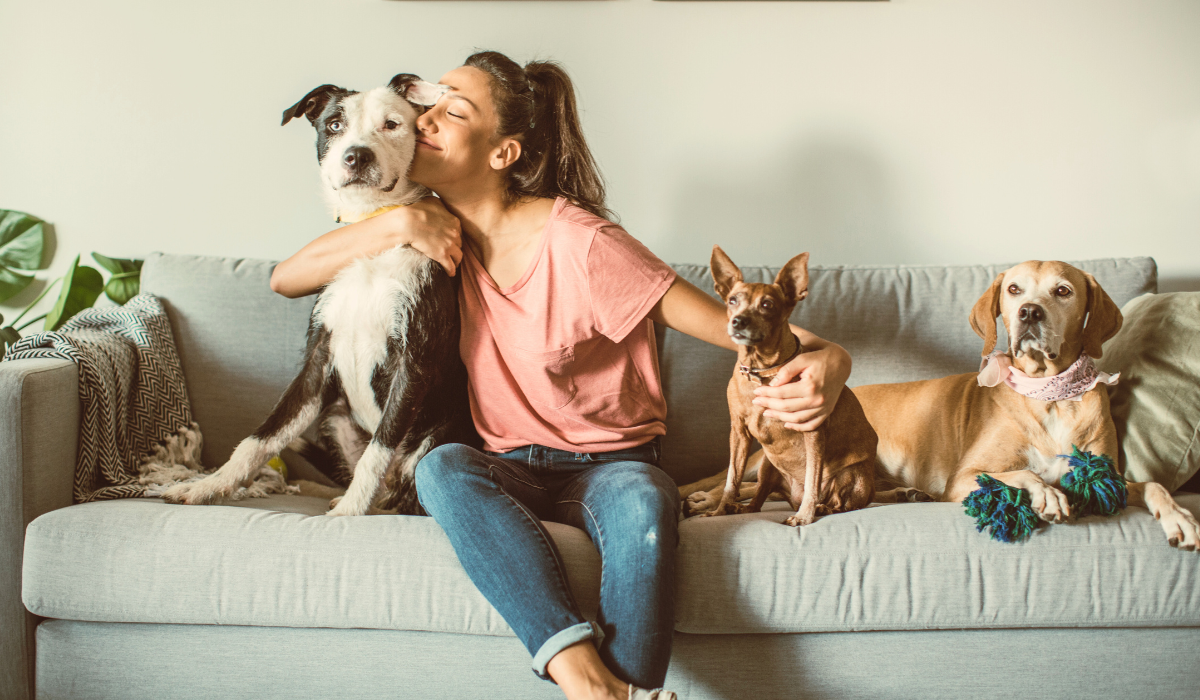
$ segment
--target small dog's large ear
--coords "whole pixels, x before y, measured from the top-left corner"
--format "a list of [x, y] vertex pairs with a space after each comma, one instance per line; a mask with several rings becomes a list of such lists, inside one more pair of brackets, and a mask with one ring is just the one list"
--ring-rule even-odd
[[442, 95], [449, 90], [449, 86], [430, 83], [413, 74], [402, 73], [393, 77], [389, 84], [390, 88], [402, 97], [414, 104], [424, 107], [433, 106]]
[[1114, 336], [1120, 329], [1123, 323], [1123, 315], [1118, 307], [1090, 273], [1084, 273], [1087, 281], [1088, 302], [1086, 318], [1082, 336], [1083, 352], [1093, 358], [1101, 358], [1103, 343]]
[[711, 271], [714, 281], [714, 288], [720, 298], [724, 301], [732, 290], [736, 283], [743, 281], [743, 277], [739, 268], [719, 246], [714, 245], [710, 263]]
[[808, 268], [809, 253], [805, 252], [793, 257], [779, 272], [774, 283], [782, 288], [786, 299], [793, 303], [801, 301], [807, 296], [809, 279]]
[[345, 90], [333, 85], [326, 84], [315, 88], [293, 105], [283, 112], [281, 125], [285, 125], [294, 118], [306, 117], [313, 124], [333, 95], [346, 92]]
[[982, 356], [986, 357], [994, 350], [997, 340], [997, 332], [996, 319], [1000, 314], [1000, 289], [1006, 272], [1000, 272], [993, 281], [988, 291], [981, 296], [974, 306], [970, 318], [971, 327], [984, 341]]

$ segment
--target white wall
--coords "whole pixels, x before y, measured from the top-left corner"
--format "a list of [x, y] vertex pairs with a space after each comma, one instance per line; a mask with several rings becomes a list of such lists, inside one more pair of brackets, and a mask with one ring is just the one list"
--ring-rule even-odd
[[0, 16], [0, 207], [30, 211], [56, 224], [57, 247], [49, 277], [80, 251], [137, 257], [153, 250], [281, 259], [332, 225], [319, 200], [312, 130], [302, 122], [279, 127], [280, 112], [320, 82], [368, 89], [405, 70], [436, 79], [477, 47], [501, 49], [519, 60], [548, 56], [564, 62], [578, 84], [587, 134], [611, 187], [611, 203], [631, 232], [669, 262], [706, 262], [711, 245], [719, 242], [741, 264], [780, 263], [796, 251], [811, 250], [815, 264], [966, 263], [1149, 254], [1157, 258], [1166, 289], [1200, 289], [1200, 3], [1193, 0], [898, 0], [891, 2], [657, 2], [646, 0], [510, 2], [343, 0], [205, 0], [201, 2], [4, 0]]

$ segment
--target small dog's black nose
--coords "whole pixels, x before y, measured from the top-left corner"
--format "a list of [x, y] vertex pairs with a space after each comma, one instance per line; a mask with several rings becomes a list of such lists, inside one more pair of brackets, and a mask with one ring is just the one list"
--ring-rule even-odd
[[346, 166], [352, 170], [356, 170], [364, 168], [371, 164], [374, 160], [373, 152], [369, 148], [363, 147], [353, 147], [346, 150], [343, 159]]
[[740, 316], [735, 316], [730, 322], [731, 326], [736, 330], [741, 330], [747, 325], [747, 321], [744, 317]]
[[1032, 323], [1037, 323], [1043, 321], [1045, 316], [1042, 306], [1034, 304], [1023, 304], [1018, 311], [1018, 319], [1023, 322]]

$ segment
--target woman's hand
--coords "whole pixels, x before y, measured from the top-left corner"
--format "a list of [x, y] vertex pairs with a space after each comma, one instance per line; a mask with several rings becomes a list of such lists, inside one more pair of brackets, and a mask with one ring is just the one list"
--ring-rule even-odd
[[408, 244], [440, 264], [453, 276], [462, 255], [461, 227], [458, 219], [448, 212], [439, 199], [427, 197], [413, 205], [397, 208], [366, 220], [345, 226], [320, 236], [288, 259], [278, 264], [272, 274], [271, 289], [277, 293], [292, 298], [313, 294], [332, 281], [338, 272], [355, 260]]
[[454, 276], [462, 257], [462, 234], [460, 221], [446, 209], [440, 199], [429, 196], [412, 205], [387, 212], [381, 217], [395, 214], [395, 225], [398, 230], [407, 232], [407, 243], [444, 267], [449, 275]]
[[811, 431], [819, 427], [834, 409], [842, 389], [850, 375], [851, 363], [849, 354], [839, 345], [825, 341], [794, 326], [793, 330], [807, 348], [815, 348], [797, 356], [780, 369], [770, 384], [756, 389], [753, 404], [766, 408], [763, 414], [784, 421], [785, 427], [799, 431]]

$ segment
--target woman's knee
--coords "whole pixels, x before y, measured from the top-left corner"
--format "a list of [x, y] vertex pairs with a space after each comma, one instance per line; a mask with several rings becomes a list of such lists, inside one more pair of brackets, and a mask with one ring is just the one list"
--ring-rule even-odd
[[414, 479], [419, 496], [429, 495], [455, 482], [471, 473], [481, 453], [471, 447], [456, 443], [449, 443], [438, 446], [425, 455], [417, 464], [414, 470]]
[[630, 463], [611, 476], [613, 482], [609, 484], [615, 497], [610, 504], [616, 512], [614, 517], [622, 530], [652, 546], [667, 543], [674, 546], [679, 504], [677, 489], [669, 476], [659, 468], [648, 464]]

